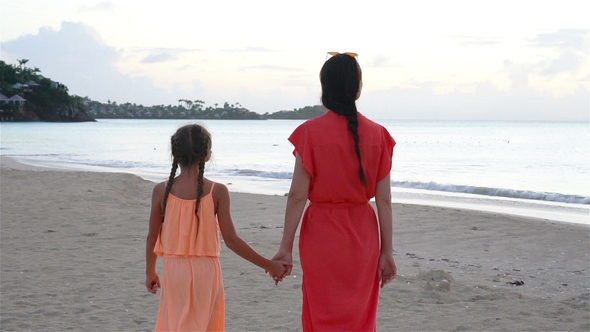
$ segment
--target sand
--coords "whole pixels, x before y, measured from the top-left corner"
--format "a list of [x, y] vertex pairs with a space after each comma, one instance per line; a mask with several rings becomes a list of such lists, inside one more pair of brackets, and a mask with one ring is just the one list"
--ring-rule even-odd
[[[0, 178], [1, 267], [0, 331], [152, 331], [158, 308], [158, 297], [148, 293], [144, 286], [144, 250], [151, 193], [154, 183], [129, 174], [56, 171], [22, 166], [3, 157]], [[516, 331], [586, 331], [590, 330], [589, 273], [590, 230], [588, 226], [547, 221], [492, 213], [426, 206], [394, 204], [396, 261], [400, 275], [381, 291], [378, 319], [378, 331], [472, 331], [493, 330]], [[296, 249], [294, 274], [277, 286], [262, 270], [240, 258], [224, 246], [221, 257], [226, 293], [226, 327], [228, 331], [300, 331], [301, 285], [302, 277]], [[285, 197], [232, 193], [232, 212], [238, 233], [257, 250], [268, 257], [274, 255], [281, 237]]]

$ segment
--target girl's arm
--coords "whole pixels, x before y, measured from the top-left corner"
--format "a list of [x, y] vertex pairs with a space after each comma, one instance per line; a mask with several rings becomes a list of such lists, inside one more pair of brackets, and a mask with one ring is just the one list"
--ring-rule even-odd
[[[307, 200], [311, 177], [309, 173], [303, 165], [301, 156], [296, 153], [296, 160], [290, 190], [288, 196], [285, 213], [285, 218], [283, 235], [279, 250], [273, 259], [279, 259], [288, 261], [292, 263], [292, 251], [295, 235], [301, 219]], [[292, 264], [287, 270], [286, 276], [291, 274]]]
[[381, 287], [382, 287], [396, 277], [397, 269], [393, 256], [393, 218], [391, 196], [391, 190], [390, 177], [389, 173], [386, 177], [377, 183], [375, 200], [378, 212], [378, 216], [380, 229], [381, 249], [379, 261], [378, 273], [381, 281]]
[[286, 269], [283, 263], [276, 261], [272, 261], [262, 256], [246, 243], [236, 232], [231, 215], [230, 208], [230, 197], [228, 189], [225, 185], [217, 183], [214, 188], [214, 196], [216, 201], [218, 222], [223, 239], [227, 247], [246, 260], [262, 268], [268, 272], [273, 276], [281, 277], [285, 274]]
[[146, 241], [146, 278], [145, 285], [149, 292], [156, 294], [157, 290], [160, 286], [159, 276], [156, 272], [156, 267], [157, 255], [153, 252], [162, 224], [162, 216], [161, 211], [163, 198], [165, 190], [165, 183], [159, 183], [153, 188], [152, 198], [150, 218], [149, 223], [149, 229]]

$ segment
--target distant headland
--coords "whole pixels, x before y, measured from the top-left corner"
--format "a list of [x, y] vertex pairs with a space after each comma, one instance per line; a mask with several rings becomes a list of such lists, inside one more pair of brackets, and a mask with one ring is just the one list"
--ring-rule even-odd
[[0, 60], [0, 121], [33, 121], [66, 122], [96, 121], [86, 113], [82, 98], [69, 95], [67, 86], [38, 74], [42, 71], [38, 67], [30, 68], [25, 66], [29, 59], [18, 60], [19, 65], [10, 65]]
[[91, 100], [87, 98], [83, 98], [83, 102], [86, 106], [88, 110], [88, 114], [97, 119], [206, 119], [232, 119], [255, 120], [280, 119], [308, 119], [325, 113], [326, 109], [322, 105], [309, 106], [289, 111], [284, 110], [273, 113], [268, 113], [260, 114], [249, 110], [241, 106], [240, 103], [231, 104], [226, 102], [221, 106], [215, 104], [212, 106], [205, 106], [205, 102], [198, 100], [191, 101], [191, 100], [180, 99], [178, 105], [162, 105], [146, 106], [128, 103], [120, 104], [109, 101], [106, 104]]
[[199, 100], [178, 99], [178, 105], [160, 105], [146, 106], [129, 103], [118, 104], [109, 100], [105, 103], [94, 101], [89, 98], [69, 94], [67, 86], [40, 75], [41, 70], [37, 67], [31, 68], [24, 66], [30, 60], [20, 59], [18, 65], [7, 64], [0, 60], [0, 122], [42, 121], [53, 122], [70, 122], [95, 121], [95, 119], [240, 119], [256, 120], [277, 119], [308, 119], [325, 113], [326, 109], [322, 105], [308, 106], [297, 109], [260, 114], [249, 110], [243, 107], [238, 103], [231, 104], [227, 102], [222, 105], [205, 106], [205, 101]]

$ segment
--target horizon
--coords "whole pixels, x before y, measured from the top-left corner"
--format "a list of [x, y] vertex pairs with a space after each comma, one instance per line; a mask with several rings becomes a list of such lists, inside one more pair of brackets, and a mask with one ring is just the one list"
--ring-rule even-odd
[[[590, 124], [590, 120], [517, 120], [493, 120], [479, 119], [475, 120], [469, 119], [415, 119], [407, 118], [403, 119], [389, 118], [378, 118], [371, 118], [375, 121], [386, 120], [405, 121], [409, 122], [416, 121], [425, 121], [442, 122], [446, 121], [453, 122], [475, 122], [479, 121], [486, 122], [585, 122]], [[126, 104], [134, 104], [145, 107], [153, 107], [162, 106], [166, 107], [170, 106], [175, 107], [182, 107], [187, 110], [186, 106], [180, 105], [168, 104], [146, 105], [129, 102], [125, 102], [121, 103], [117, 102], [117, 105]], [[291, 120], [289, 119], [248, 119], [244, 121], [265, 120]], [[321, 103], [316, 105], [307, 105], [295, 108], [298, 110], [307, 107], [321, 106]], [[260, 113], [242, 106], [237, 108], [243, 108], [248, 111], [263, 115], [266, 113]], [[267, 113], [271, 114], [285, 111], [290, 112], [294, 110], [278, 110], [269, 112]], [[103, 119], [112, 120], [124, 120], [126, 119], [112, 118], [96, 118], [99, 120]], [[198, 118], [192, 118], [195, 120], [214, 120], [216, 119]], [[92, 99], [88, 97], [93, 102], [101, 102]], [[213, 105], [209, 105], [206, 103], [203, 105], [213, 107]], [[219, 105], [216, 109], [223, 109]], [[361, 109], [358, 113], [364, 114]], [[224, 119], [220, 119], [220, 121], [225, 121]], [[300, 119], [291, 119], [294, 120], [302, 120]], [[141, 119], [133, 119], [136, 120], [143, 120]]]
[[[371, 118], [403, 120], [570, 121], [590, 122], [590, 26], [584, 13], [590, 5], [582, 1], [563, 1], [557, 6], [543, 6], [531, 1], [513, 2], [503, 1], [470, 3], [463, 1], [396, 4], [386, 11], [378, 1], [368, 1], [351, 6], [333, 1], [316, 2], [304, 1], [284, 12], [283, 5], [270, 1], [225, 1], [188, 3], [172, 0], [161, 6], [131, 0], [121, 3], [109, 1], [22, 0], [18, 2], [3, 2], [0, 23], [0, 58], [7, 63], [16, 64], [18, 59], [28, 59], [26, 66], [41, 68], [41, 75], [67, 85], [71, 93], [104, 103], [110, 101], [146, 105], [176, 105], [179, 99], [203, 100], [209, 105], [237, 102], [250, 111], [261, 114], [320, 104], [319, 71], [329, 51], [356, 52], [363, 72], [363, 91], [357, 105], [360, 112]], [[331, 22], [330, 17], [354, 17], [353, 24]]]

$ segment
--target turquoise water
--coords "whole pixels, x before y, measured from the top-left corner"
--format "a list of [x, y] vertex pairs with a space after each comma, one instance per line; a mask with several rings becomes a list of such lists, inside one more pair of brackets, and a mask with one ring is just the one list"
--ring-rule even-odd
[[[405, 201], [425, 200], [444, 205], [463, 204], [478, 204], [504, 206], [504, 210], [514, 206], [520, 207], [541, 204], [544, 209], [581, 210], [584, 214], [590, 203], [590, 126], [587, 122], [490, 122], [468, 121], [405, 121], [383, 120], [378, 122], [385, 126], [397, 142], [393, 156], [392, 187], [394, 200]], [[161, 181], [167, 177], [170, 169], [169, 136], [180, 126], [189, 122], [185, 120], [101, 120], [94, 123], [2, 123], [0, 153], [25, 163], [72, 169], [100, 171], [120, 171], [136, 174], [152, 181]], [[230, 184], [233, 191], [281, 195], [288, 191], [293, 165], [292, 147], [287, 138], [294, 128], [303, 121], [297, 120], [203, 120], [198, 122], [204, 124], [213, 135], [213, 161], [206, 166], [207, 176]]]

